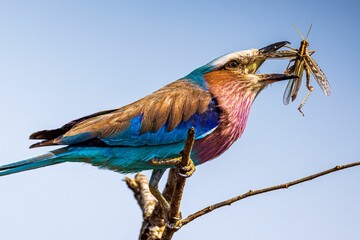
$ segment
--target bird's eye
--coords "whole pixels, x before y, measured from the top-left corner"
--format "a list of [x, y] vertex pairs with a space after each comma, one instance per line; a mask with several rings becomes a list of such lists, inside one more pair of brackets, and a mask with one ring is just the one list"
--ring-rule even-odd
[[229, 69], [234, 69], [238, 67], [239, 65], [239, 61], [237, 60], [232, 60], [228, 62], [225, 67]]

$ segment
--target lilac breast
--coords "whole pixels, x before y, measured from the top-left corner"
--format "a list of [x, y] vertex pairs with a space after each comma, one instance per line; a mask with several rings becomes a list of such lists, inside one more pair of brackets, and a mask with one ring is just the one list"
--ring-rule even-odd
[[227, 94], [223, 91], [225, 93], [217, 96], [217, 100], [222, 111], [220, 118], [219, 125], [213, 132], [204, 138], [197, 140], [194, 145], [193, 152], [195, 161], [200, 164], [213, 159], [220, 155], [224, 152], [241, 136], [244, 131], [252, 103], [255, 97], [255, 94], [248, 94], [241, 91], [231, 95]]

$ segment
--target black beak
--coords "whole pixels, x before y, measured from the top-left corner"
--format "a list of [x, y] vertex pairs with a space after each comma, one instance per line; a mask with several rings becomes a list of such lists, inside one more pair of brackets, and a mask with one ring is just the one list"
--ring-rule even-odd
[[264, 54], [266, 53], [275, 52], [282, 47], [288, 44], [290, 44], [290, 42], [286, 41], [280, 41], [282, 42], [277, 42], [267, 46], [260, 49], [259, 48], [260, 53]]
[[286, 80], [299, 78], [299, 77], [295, 75], [282, 74], [278, 74], [274, 73], [276, 74], [257, 74], [258, 78], [259, 76], [259, 81], [268, 83], [272, 83], [274, 82]]

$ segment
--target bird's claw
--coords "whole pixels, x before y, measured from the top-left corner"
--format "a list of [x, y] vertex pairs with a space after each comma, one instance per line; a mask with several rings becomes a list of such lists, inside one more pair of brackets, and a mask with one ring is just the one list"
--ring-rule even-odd
[[193, 175], [193, 174], [196, 170], [195, 166], [192, 160], [190, 160], [186, 166], [181, 166], [179, 169], [179, 175], [182, 177], [187, 178]]
[[170, 159], [160, 160], [154, 159], [150, 161], [151, 164], [155, 166], [168, 165], [174, 166], [178, 168], [179, 170], [179, 175], [182, 177], [187, 178], [191, 176], [195, 172], [196, 168], [194, 163], [190, 158], [187, 165], [183, 166], [181, 163], [181, 158], [173, 158], [175, 159]]
[[179, 217], [175, 217], [171, 218], [174, 220], [172, 222], [166, 221], [165, 226], [170, 229], [180, 229], [182, 226], [182, 219]]

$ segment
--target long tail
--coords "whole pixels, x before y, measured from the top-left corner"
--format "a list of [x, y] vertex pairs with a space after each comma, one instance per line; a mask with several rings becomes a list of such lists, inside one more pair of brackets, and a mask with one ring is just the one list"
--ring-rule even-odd
[[5, 165], [1, 166], [0, 167], [0, 176], [10, 175], [11, 174], [20, 172], [34, 169], [48, 166], [64, 162], [65, 160], [58, 157], [58, 155], [66, 151], [66, 148], [61, 148], [63, 149], [58, 149], [50, 152], [46, 154], [35, 157], [25, 160]]

